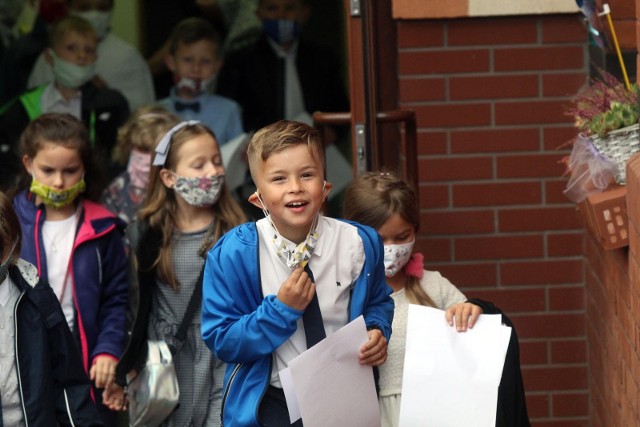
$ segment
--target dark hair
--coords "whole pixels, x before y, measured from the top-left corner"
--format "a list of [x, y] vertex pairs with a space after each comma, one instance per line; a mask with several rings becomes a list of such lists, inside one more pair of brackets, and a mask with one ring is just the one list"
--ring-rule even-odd
[[180, 21], [172, 31], [169, 39], [170, 41], [170, 53], [174, 55], [181, 44], [192, 44], [202, 40], [212, 41], [219, 51], [221, 47], [222, 41], [220, 33], [216, 30], [214, 26], [205, 19], [196, 17], [191, 17]]
[[[20, 158], [26, 156], [33, 159], [46, 143], [50, 143], [77, 150], [83, 165], [85, 173], [84, 177], [86, 185], [85, 197], [95, 201], [99, 199], [104, 179], [102, 171], [95, 160], [89, 141], [89, 134], [82, 122], [70, 114], [52, 113], [45, 113], [30, 122], [21, 135], [19, 144]], [[28, 188], [32, 178], [24, 169], [18, 183], [18, 189]]]
[[21, 238], [22, 240], [21, 225], [17, 215], [13, 207], [11, 199], [5, 194], [0, 191], [0, 262], [1, 262], [5, 252], [15, 243], [15, 247], [12, 256], [11, 265], [18, 258], [21, 251]]
[[49, 42], [49, 46], [53, 48], [57, 46], [65, 35], [71, 32], [74, 32], [85, 36], [89, 35], [97, 39], [95, 30], [91, 23], [81, 17], [73, 15], [68, 15], [58, 21], [50, 28], [48, 36]]

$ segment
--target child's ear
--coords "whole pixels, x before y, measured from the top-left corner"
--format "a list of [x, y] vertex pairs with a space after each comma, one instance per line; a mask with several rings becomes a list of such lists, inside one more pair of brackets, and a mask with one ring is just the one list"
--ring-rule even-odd
[[32, 165], [31, 158], [27, 155], [25, 154], [22, 158], [22, 163], [25, 169], [29, 175], [33, 175], [32, 169]]
[[159, 175], [160, 179], [165, 186], [166, 187], [170, 189], [175, 185], [175, 179], [174, 175], [169, 172], [168, 170], [164, 168], [160, 170]]
[[331, 189], [332, 189], [333, 185], [329, 182], [325, 180], [324, 187], [324, 197], [325, 201], [327, 199]]
[[174, 56], [170, 54], [166, 54], [168, 55], [165, 55], [164, 60], [165, 64], [167, 67], [171, 72], [175, 72], [176, 67], [175, 60]]
[[262, 209], [264, 208], [262, 204], [259, 199], [258, 193], [256, 190], [255, 192], [251, 194], [248, 198], [248, 201], [253, 205], [260, 209]]

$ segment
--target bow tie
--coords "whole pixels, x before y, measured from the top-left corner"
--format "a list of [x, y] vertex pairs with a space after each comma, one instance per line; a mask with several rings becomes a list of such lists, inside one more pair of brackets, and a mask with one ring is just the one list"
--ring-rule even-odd
[[181, 112], [189, 109], [195, 112], [196, 113], [200, 112], [200, 103], [198, 102], [188, 103], [184, 103], [176, 100], [174, 105], [177, 112]]

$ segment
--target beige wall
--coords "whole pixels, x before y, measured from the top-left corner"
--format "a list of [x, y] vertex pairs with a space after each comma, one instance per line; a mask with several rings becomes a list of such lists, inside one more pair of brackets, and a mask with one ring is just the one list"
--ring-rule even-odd
[[139, 0], [116, 0], [112, 20], [112, 31], [126, 41], [139, 48], [141, 36], [139, 33]]

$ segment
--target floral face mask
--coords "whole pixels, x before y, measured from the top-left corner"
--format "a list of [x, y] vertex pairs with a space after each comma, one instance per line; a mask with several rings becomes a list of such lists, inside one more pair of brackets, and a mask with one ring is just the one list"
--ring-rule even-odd
[[200, 207], [208, 207], [214, 205], [220, 198], [224, 185], [225, 179], [225, 175], [221, 174], [208, 177], [187, 177], [179, 176], [171, 172], [177, 179], [173, 188], [177, 195], [181, 197], [184, 201], [193, 206]]
[[33, 176], [30, 187], [30, 191], [40, 197], [45, 205], [55, 208], [60, 208], [71, 204], [86, 188], [84, 177], [71, 187], [63, 190], [57, 190], [51, 187], [45, 185], [37, 180]]
[[408, 243], [395, 245], [384, 245], [384, 259], [385, 273], [386, 277], [393, 277], [401, 269], [405, 266], [410, 259], [415, 241], [413, 241]]
[[131, 152], [127, 168], [127, 173], [129, 174], [130, 180], [132, 186], [138, 188], [146, 189], [148, 182], [149, 175], [151, 164], [151, 153], [145, 153], [134, 148]]

